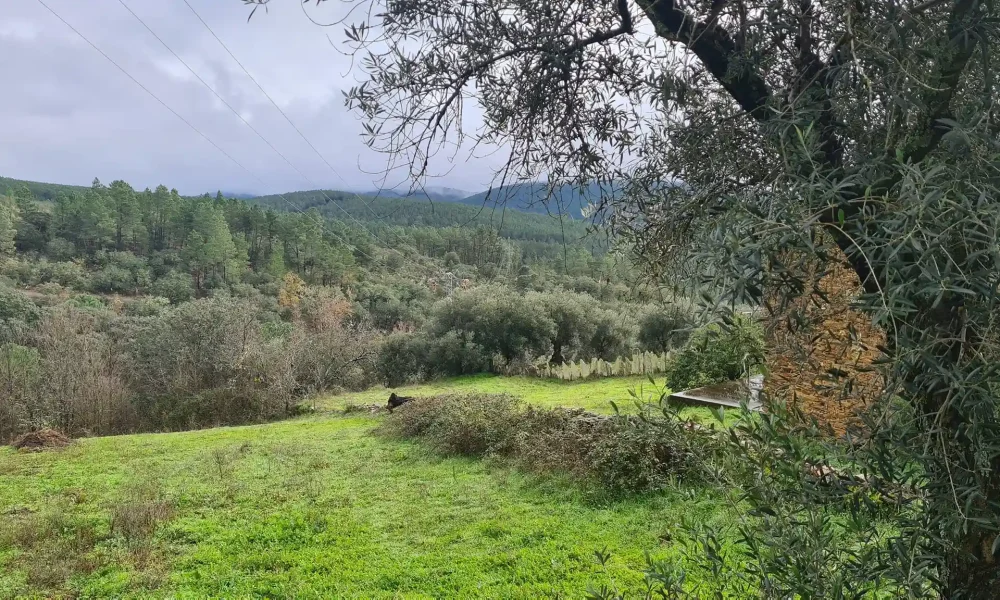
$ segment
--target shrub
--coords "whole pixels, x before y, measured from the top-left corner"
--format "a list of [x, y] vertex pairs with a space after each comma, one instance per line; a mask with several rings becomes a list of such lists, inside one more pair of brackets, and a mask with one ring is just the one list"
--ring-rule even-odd
[[280, 415], [285, 408], [284, 401], [275, 406], [263, 403], [266, 394], [259, 393], [266, 383], [260, 371], [268, 366], [260, 361], [261, 338], [256, 306], [244, 301], [223, 298], [198, 300], [184, 303], [166, 312], [160, 317], [138, 325], [126, 347], [129, 363], [130, 385], [142, 401], [139, 406], [145, 418], [155, 418], [158, 425], [174, 428], [254, 421]]
[[68, 261], [75, 255], [76, 251], [75, 245], [70, 241], [60, 237], [57, 237], [50, 240], [46, 243], [46, 255], [51, 258], [57, 261]]
[[77, 290], [87, 290], [90, 286], [90, 277], [82, 265], [76, 262], [69, 261], [57, 262], [39, 261], [37, 269], [38, 283], [44, 283], [49, 282], [58, 284], [64, 287]]
[[129, 316], [142, 317], [153, 317], [158, 316], [168, 309], [170, 302], [167, 298], [155, 296], [142, 297], [130, 302], [125, 303], [124, 308], [124, 313]]
[[69, 435], [120, 433], [135, 430], [137, 420], [130, 393], [126, 386], [121, 354], [114, 351], [111, 339], [103, 330], [104, 318], [99, 314], [65, 305], [46, 311], [31, 339], [41, 358], [41, 380], [34, 399], [33, 415], [37, 425], [52, 426]]
[[504, 363], [524, 358], [532, 359], [549, 354], [556, 327], [537, 298], [520, 297], [514, 290], [501, 286], [490, 285], [457, 292], [450, 298], [438, 302], [432, 310], [432, 320], [428, 332], [438, 336], [450, 331], [456, 331], [466, 339], [478, 345], [489, 355], [499, 355]]
[[662, 353], [680, 346], [687, 341], [696, 322], [692, 310], [679, 304], [672, 304], [664, 306], [656, 306], [648, 308], [640, 315], [639, 320], [638, 342], [641, 350], [657, 353]]
[[0, 286], [0, 341], [8, 338], [37, 322], [40, 316], [39, 308], [24, 294], [11, 288]]
[[128, 293], [134, 290], [134, 281], [132, 275], [129, 271], [114, 265], [110, 265], [93, 274], [91, 285], [94, 291], [105, 293]]
[[388, 336], [381, 346], [376, 364], [376, 373], [380, 381], [391, 387], [396, 387], [418, 379], [423, 375], [428, 353], [426, 339], [423, 335], [408, 333], [399, 333]]
[[488, 454], [504, 455], [511, 453], [523, 404], [517, 398], [507, 395], [473, 394], [444, 396], [428, 399], [416, 399], [397, 409], [398, 417], [386, 420], [386, 431], [402, 437], [424, 436], [436, 449], [445, 453], [472, 456], [482, 456]]
[[378, 379], [390, 387], [397, 387], [406, 383], [433, 378], [479, 373], [488, 370], [491, 359], [479, 345], [465, 339], [462, 334], [455, 331], [448, 331], [434, 338], [425, 333], [398, 333], [390, 335], [381, 346], [375, 366]]
[[465, 339], [459, 332], [449, 331], [439, 337], [429, 340], [426, 346], [426, 353], [423, 358], [424, 363], [422, 370], [426, 377], [435, 378], [480, 373], [488, 370], [490, 363], [489, 357], [480, 345]]
[[8, 342], [0, 344], [0, 393], [4, 398], [0, 403], [0, 444], [12, 439], [19, 433], [32, 428], [31, 417], [34, 400], [41, 381], [41, 360], [37, 349]]
[[308, 395], [324, 391], [342, 389], [358, 390], [368, 388], [372, 383], [378, 354], [379, 340], [375, 331], [363, 325], [328, 324], [319, 330], [297, 330], [291, 337], [286, 351], [292, 362], [296, 389], [299, 394]]
[[421, 438], [439, 451], [451, 454], [504, 457], [527, 469], [542, 473], [561, 472], [613, 494], [633, 494], [661, 488], [677, 477], [699, 477], [702, 458], [710, 453], [715, 438], [689, 428], [672, 413], [633, 415], [597, 415], [578, 409], [541, 409], [525, 406], [516, 398], [504, 395], [471, 394], [418, 398], [398, 408], [380, 427], [380, 433], [394, 437]]
[[78, 294], [67, 300], [66, 304], [75, 308], [82, 309], [86, 309], [100, 311], [106, 310], [107, 306], [101, 298], [90, 294]]
[[626, 310], [613, 308], [606, 310], [597, 310], [594, 314], [594, 328], [593, 333], [587, 344], [590, 355], [608, 361], [613, 361], [619, 357], [628, 355], [633, 351], [636, 334], [636, 326], [634, 317]]
[[747, 375], [764, 363], [764, 350], [763, 333], [761, 327], [748, 318], [740, 317], [725, 325], [711, 324], [695, 331], [685, 346], [673, 359], [667, 370], [666, 377], [667, 386], [674, 390], [681, 390], [734, 380]]
[[554, 325], [547, 329], [550, 333], [549, 341], [552, 349], [551, 362], [559, 364], [579, 357], [588, 358], [586, 345], [595, 334], [595, 320], [592, 315], [596, 307], [596, 301], [589, 295], [559, 290], [548, 293], [530, 292], [523, 297], [528, 306], [539, 307]]
[[189, 274], [171, 270], [154, 282], [151, 287], [151, 292], [155, 295], [167, 298], [172, 303], [177, 304], [191, 300], [195, 294], [194, 278]]
[[425, 286], [415, 286], [408, 282], [396, 280], [389, 284], [365, 284], [359, 287], [355, 299], [356, 312], [382, 331], [389, 331], [401, 324], [419, 324], [424, 321], [430, 302], [430, 292]]
[[137, 294], [149, 287], [151, 280], [150, 270], [146, 259], [136, 256], [129, 252], [111, 252], [98, 254], [97, 261], [103, 267], [93, 275], [91, 283], [93, 289], [99, 292], [110, 293]]

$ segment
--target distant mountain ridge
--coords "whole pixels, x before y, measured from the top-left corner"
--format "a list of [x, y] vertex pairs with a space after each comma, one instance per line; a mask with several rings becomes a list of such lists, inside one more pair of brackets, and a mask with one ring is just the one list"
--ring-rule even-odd
[[574, 219], [582, 219], [589, 215], [589, 208], [600, 201], [602, 197], [617, 196], [619, 192], [612, 185], [592, 183], [582, 189], [572, 185], [561, 185], [550, 191], [546, 183], [537, 182], [533, 183], [521, 183], [501, 187], [469, 196], [460, 201], [464, 204], [483, 206], [493, 209], [504, 208], [533, 213], [569, 216]]
[[[402, 199], [418, 202], [441, 202], [468, 205], [494, 212], [505, 209], [544, 215], [563, 215], [575, 219], [583, 219], [588, 214], [588, 207], [599, 200], [603, 194], [617, 195], [617, 191], [606, 185], [591, 184], [583, 189], [567, 185], [557, 186], [550, 195], [547, 184], [540, 182], [514, 184], [476, 193], [446, 186], [427, 186], [412, 192], [387, 189], [362, 192], [327, 191], [342, 198], [357, 195], [370, 198]], [[90, 187], [31, 181], [0, 177], [0, 194], [24, 184], [40, 199], [53, 201], [59, 193], [84, 192]], [[225, 197], [252, 201], [258, 198], [268, 198], [276, 195], [223, 191]], [[287, 195], [304, 193], [296, 191], [283, 193]]]
[[487, 208], [492, 211], [498, 209], [508, 209], [537, 214], [557, 215], [561, 214], [576, 219], [582, 219], [589, 213], [588, 208], [599, 201], [602, 196], [616, 195], [617, 191], [608, 185], [591, 184], [581, 190], [575, 186], [565, 185], [558, 186], [550, 192], [548, 185], [542, 182], [526, 182], [503, 186], [490, 190], [474, 193], [447, 187], [427, 187], [411, 192], [404, 193], [385, 189], [362, 193], [361, 195], [411, 199], [409, 200], [452, 202]]
[[378, 197], [403, 198], [420, 201], [434, 201], [459, 202], [472, 194], [467, 191], [449, 187], [433, 187], [429, 186], [412, 191], [398, 191], [395, 189], [384, 189], [359, 192], [360, 195]]

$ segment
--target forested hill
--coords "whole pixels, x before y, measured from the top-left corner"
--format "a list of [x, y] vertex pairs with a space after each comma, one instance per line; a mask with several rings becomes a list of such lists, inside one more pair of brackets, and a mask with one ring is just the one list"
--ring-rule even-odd
[[[206, 293], [211, 286], [237, 284], [252, 273], [293, 271], [311, 283], [358, 280], [387, 265], [409, 264], [405, 271], [418, 278], [451, 269], [469, 280], [510, 278], [527, 269], [540, 277], [588, 277], [607, 280], [614, 259], [607, 254], [605, 237], [588, 234], [585, 221], [466, 205], [395, 198], [361, 197], [353, 193], [310, 191], [240, 200], [222, 195], [184, 196], [165, 186], [139, 191], [120, 179], [106, 186], [95, 179], [90, 188], [5, 179], [0, 190], [0, 246], [30, 260], [75, 261], [102, 268], [111, 254], [125, 261], [129, 256], [163, 267], [153, 273], [155, 280], [174, 273], [191, 278], [195, 293]], [[92, 288], [112, 292], [142, 289], [145, 285], [117, 283]], [[11, 279], [37, 283], [46, 278], [16, 276]]]
[[365, 194], [371, 196], [378, 195], [383, 197], [396, 198], [426, 202], [430, 200], [443, 203], [457, 203], [493, 211], [511, 210], [557, 217], [561, 215], [565, 218], [580, 220], [587, 214], [589, 205], [597, 203], [604, 196], [613, 196], [615, 192], [614, 186], [593, 183], [582, 189], [567, 185], [558, 186], [551, 191], [545, 183], [537, 182], [532, 183], [522, 182], [472, 194], [446, 188], [428, 188], [403, 194], [395, 190], [386, 190]]
[[[362, 196], [354, 193], [328, 190], [315, 190], [257, 197], [247, 201], [282, 212], [316, 209], [327, 218], [351, 222], [360, 222], [377, 230], [386, 227], [470, 227], [485, 226], [497, 231], [500, 236], [508, 239], [574, 245], [581, 244], [587, 234], [587, 222], [581, 218], [565, 217], [561, 219], [551, 215], [523, 212], [481, 201], [477, 206], [466, 200], [461, 202], [429, 201], [420, 197]], [[597, 236], [590, 236], [585, 243], [590, 249], [599, 250], [601, 239]]]
[[25, 188], [33, 194], [39, 201], [54, 201], [60, 193], [84, 193], [90, 189], [89, 187], [22, 180], [5, 177], [0, 176], [0, 195], [10, 190], [21, 188]]
[[[587, 237], [589, 222], [582, 217], [585, 206], [600, 196], [600, 189], [595, 185], [583, 193], [565, 186], [548, 198], [544, 184], [519, 184], [460, 198], [456, 196], [432, 200], [422, 193], [403, 197], [393, 192], [379, 195], [330, 190], [301, 191], [261, 196], [222, 192], [223, 197], [235, 198], [280, 212], [297, 212], [315, 208], [326, 218], [355, 224], [359, 222], [376, 231], [389, 227], [488, 227], [507, 239], [579, 246], [587, 236], [585, 246], [592, 251], [602, 252], [602, 241], [596, 236]], [[60, 194], [86, 193], [91, 187], [22, 180], [0, 176], [0, 195], [8, 190], [27, 188], [38, 201], [54, 202]]]
[[582, 219], [589, 205], [598, 202], [603, 195], [614, 195], [614, 189], [609, 186], [604, 186], [594, 183], [581, 190], [565, 184], [550, 191], [545, 183], [520, 183], [514, 185], [506, 186], [472, 195], [462, 199], [461, 203], [473, 206], [485, 206], [492, 209], [505, 207], [514, 210], [547, 215], [561, 215], [574, 219]]

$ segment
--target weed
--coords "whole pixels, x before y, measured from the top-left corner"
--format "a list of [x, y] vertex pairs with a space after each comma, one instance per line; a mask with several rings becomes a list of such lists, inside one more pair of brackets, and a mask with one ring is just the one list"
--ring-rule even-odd
[[78, 574], [91, 572], [97, 566], [90, 555], [98, 539], [93, 524], [71, 516], [64, 501], [54, 501], [37, 513], [26, 512], [0, 521], [0, 549], [11, 548], [21, 551], [14, 564], [22, 567], [26, 572], [28, 584], [35, 588], [52, 592], [64, 589], [71, 578]]
[[173, 504], [164, 495], [160, 486], [152, 482], [143, 482], [128, 487], [120, 501], [112, 508], [110, 523], [111, 534], [121, 539], [131, 546], [140, 546], [147, 545], [153, 535], [162, 523], [170, 519], [173, 514]]

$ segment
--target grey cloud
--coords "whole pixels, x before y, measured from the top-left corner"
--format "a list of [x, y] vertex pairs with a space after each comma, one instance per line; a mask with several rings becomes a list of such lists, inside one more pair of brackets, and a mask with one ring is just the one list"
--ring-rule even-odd
[[[0, 80], [9, 83], [0, 98], [4, 143], [0, 145], [0, 174], [20, 178], [87, 185], [94, 176], [106, 181], [121, 178], [140, 188], [165, 183], [189, 194], [219, 189], [264, 193], [321, 187], [370, 189], [376, 173], [385, 167], [387, 158], [363, 147], [358, 119], [343, 107], [341, 89], [354, 84], [349, 59], [331, 48], [326, 37], [330, 30], [310, 24], [293, 2], [282, 3], [247, 23], [248, 10], [237, 0], [190, 0], [201, 16], [339, 173], [339, 178], [317, 157], [181, 1], [124, 0], [164, 41], [306, 176], [299, 175], [226, 108], [115, 0], [44, 0], [56, 11], [156, 95], [251, 172], [242, 170], [166, 110], [34, 0], [3, 1], [0, 17]], [[448, 176], [429, 183], [474, 190], [488, 186], [497, 156], [465, 162], [461, 155]], [[451, 166], [439, 160], [436, 172], [445, 173]]]

